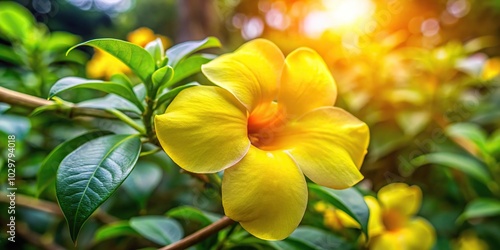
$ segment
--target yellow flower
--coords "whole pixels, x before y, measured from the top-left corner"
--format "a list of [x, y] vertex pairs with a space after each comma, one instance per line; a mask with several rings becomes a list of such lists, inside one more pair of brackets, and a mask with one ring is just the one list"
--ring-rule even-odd
[[369, 142], [369, 131], [366, 125], [342, 109], [332, 107], [336, 99], [336, 85], [325, 63], [317, 53], [307, 48], [299, 48], [285, 57], [276, 45], [264, 39], [258, 39], [246, 43], [235, 52], [221, 56], [202, 67], [203, 74], [218, 86], [200, 86], [183, 90], [170, 105], [164, 114], [156, 117], [155, 121], [158, 138], [164, 150], [183, 169], [197, 173], [212, 173], [224, 170], [222, 185], [222, 200], [225, 214], [240, 223], [248, 232], [262, 239], [279, 240], [291, 234], [301, 221], [306, 208], [308, 194], [304, 174], [317, 184], [339, 189], [350, 187], [364, 178], [359, 171]]
[[483, 67], [482, 74], [482, 79], [485, 80], [490, 80], [499, 75], [500, 75], [500, 58], [491, 58], [486, 61]]
[[459, 250], [488, 250], [489, 248], [487, 244], [484, 241], [477, 237], [477, 236], [474, 232], [470, 231], [465, 231], [467, 232], [462, 233], [458, 239], [454, 242], [454, 248], [452, 249]]
[[419, 209], [421, 204], [422, 194], [419, 186], [409, 186], [404, 183], [394, 183], [381, 188], [378, 193], [378, 198], [379, 202], [373, 197], [364, 197], [370, 210], [369, 226], [370, 242], [370, 249], [379, 250], [406, 249], [410, 250], [414, 249], [416, 250], [431, 249], [435, 241], [435, 231], [431, 224], [423, 218], [415, 216]]
[[351, 217], [347, 213], [328, 204], [324, 202], [317, 202], [314, 207], [316, 211], [322, 213], [324, 217], [324, 224], [328, 227], [335, 230], [339, 231], [345, 228], [360, 228], [360, 225]]
[[[99, 78], [110, 79], [114, 74], [121, 73], [127, 74], [131, 73], [130, 68], [123, 63], [118, 59], [104, 51], [95, 48], [95, 53], [91, 60], [87, 63], [87, 73], [88, 77], [93, 78]], [[142, 27], [129, 33], [127, 37], [128, 41], [137, 45], [144, 47], [150, 42], [157, 38], [161, 38], [164, 48], [167, 48], [171, 46], [170, 40], [166, 36], [156, 35], [150, 28]]]

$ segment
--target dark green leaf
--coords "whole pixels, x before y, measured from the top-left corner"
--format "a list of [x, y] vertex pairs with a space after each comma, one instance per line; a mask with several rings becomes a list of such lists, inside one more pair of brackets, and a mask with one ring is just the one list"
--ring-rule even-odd
[[123, 62], [125, 64], [145, 83], [149, 77], [155, 70], [155, 63], [153, 59], [149, 53], [141, 47], [132, 43], [120, 40], [107, 38], [102, 39], [96, 39], [81, 43], [69, 49], [68, 53], [75, 48], [84, 45], [91, 46], [105, 51], [112, 55]]
[[45, 159], [42, 163], [39, 169], [37, 179], [37, 195], [40, 195], [46, 188], [55, 183], [58, 168], [63, 159], [69, 154], [85, 143], [89, 141], [102, 136], [111, 134], [111, 132], [105, 131], [92, 131], [64, 142], [57, 146]]
[[183, 90], [190, 87], [199, 86], [199, 84], [194, 82], [192, 83], [188, 83], [188, 84], [177, 87], [165, 93], [164, 93], [158, 98], [157, 103], [156, 105], [158, 106], [162, 104], [172, 100], [174, 98]]
[[170, 210], [165, 215], [181, 220], [179, 219], [197, 222], [201, 224], [202, 226], [206, 226], [220, 219], [221, 216], [218, 216], [211, 213], [205, 212], [197, 208], [189, 206], [180, 206], [182, 207], [177, 207]]
[[161, 86], [166, 85], [174, 76], [174, 72], [173, 68], [169, 66], [165, 66], [157, 70], [153, 73], [152, 80], [155, 87], [155, 88]]
[[94, 242], [97, 243], [101, 242], [105, 240], [117, 237], [124, 236], [138, 235], [138, 233], [130, 226], [128, 221], [121, 221], [106, 225], [100, 228], [99, 229], [95, 234], [94, 238]]
[[32, 31], [35, 21], [33, 17], [29, 11], [25, 8], [19, 4], [12, 2], [0, 2], [0, 34], [3, 34], [12, 40], [20, 40], [22, 41], [28, 38], [28, 33]]
[[178, 222], [172, 219], [160, 216], [144, 216], [140, 217], [135, 217], [130, 220], [130, 226], [145, 238], [160, 245], [167, 245], [180, 240], [183, 236], [183, 232], [182, 228]]
[[120, 83], [112, 82], [105, 82], [97, 80], [88, 80], [83, 78], [73, 77], [65, 77], [56, 82], [52, 87], [49, 92], [49, 99], [56, 95], [60, 93], [71, 89], [78, 88], [85, 88], [94, 89], [118, 95], [133, 103], [142, 111], [144, 110], [142, 103], [138, 99], [131, 87], [124, 85]]
[[168, 87], [172, 86], [176, 84], [182, 80], [192, 75], [201, 71], [201, 65], [205, 64], [214, 59], [214, 55], [204, 54], [194, 55], [189, 57], [182, 61], [176, 66], [174, 70], [175, 72], [174, 76], [167, 86]]
[[67, 156], [61, 163], [57, 172], [56, 183], [56, 190], [58, 201], [68, 223], [72, 239], [76, 242], [77, 237], [81, 228], [90, 215], [105, 201], [109, 198], [131, 172], [139, 156], [141, 148], [141, 142], [138, 136], [134, 135], [109, 135], [95, 139], [84, 144]]
[[438, 153], [433, 153], [420, 156], [415, 158], [410, 162], [416, 167], [418, 167], [429, 164], [433, 164], [445, 166], [454, 169], [458, 170], [484, 183], [488, 183], [492, 180], [483, 163], [473, 158], [463, 155], [451, 153], [443, 152]]
[[461, 214], [457, 220], [457, 222], [462, 222], [466, 220], [475, 218], [486, 217], [496, 216], [500, 215], [500, 200], [491, 199], [485, 198], [481, 198], [474, 200], [467, 205], [464, 212]]
[[313, 193], [317, 195], [322, 199], [330, 203], [339, 209], [345, 212], [361, 225], [361, 228], [365, 235], [368, 235], [368, 224], [369, 212], [368, 207], [365, 202], [363, 197], [355, 188], [351, 188], [342, 190], [336, 190], [324, 187], [314, 184], [308, 184], [309, 188]]
[[319, 250], [342, 249], [346, 250], [355, 248], [347, 242], [342, 238], [331, 233], [320, 229], [308, 226], [300, 226], [284, 241], [290, 243], [294, 242], [301, 243], [312, 248], [312, 249]]
[[130, 194], [132, 198], [140, 204], [141, 208], [145, 208], [147, 201], [154, 190], [160, 182], [162, 177], [162, 172], [160, 168], [156, 165], [152, 163], [144, 162], [138, 162], [136, 166], [130, 175], [127, 179], [123, 184], [122, 187]]
[[183, 59], [195, 52], [208, 48], [221, 47], [220, 41], [214, 37], [209, 37], [205, 39], [198, 41], [190, 41], [186, 42], [176, 45], [171, 48], [167, 50], [166, 54], [169, 59], [168, 64], [169, 65], [175, 68], [178, 63]]

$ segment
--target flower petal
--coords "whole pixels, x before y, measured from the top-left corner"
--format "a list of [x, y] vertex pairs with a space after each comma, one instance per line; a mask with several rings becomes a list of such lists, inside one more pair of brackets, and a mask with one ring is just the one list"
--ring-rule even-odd
[[246, 111], [242, 105], [228, 92], [218, 87], [199, 86], [186, 89], [181, 92], [169, 106], [165, 113], [155, 117], [156, 132], [161, 145], [167, 154], [182, 168], [188, 171], [198, 173], [208, 173], [217, 172], [236, 164], [247, 152], [250, 146], [250, 142], [247, 136]]
[[263, 39], [255, 39], [243, 45], [233, 53], [223, 55], [202, 66], [202, 71], [209, 80], [232, 93], [250, 112], [261, 103], [268, 103], [273, 101], [277, 96], [278, 82], [284, 62], [284, 56], [277, 46], [271, 42]]
[[293, 232], [299, 224], [305, 212], [308, 194], [305, 178], [300, 170], [289, 156], [282, 152], [265, 152], [251, 145], [249, 152], [239, 163], [225, 171], [222, 184], [222, 193], [223, 205], [226, 215], [234, 220], [239, 221], [242, 227], [258, 238], [269, 240], [280, 240], [285, 238]]
[[408, 217], [413, 215], [417, 213], [420, 207], [422, 198], [422, 193], [421, 189], [417, 186], [409, 186], [405, 183], [392, 183], [381, 188], [378, 192], [378, 198], [384, 210], [389, 210], [396, 211], [402, 215]]
[[435, 242], [436, 236], [432, 225], [423, 218], [418, 217], [409, 222], [404, 228], [394, 231], [387, 231], [381, 235], [373, 238], [370, 244], [370, 249], [377, 250], [421, 250], [427, 250], [431, 249]]
[[286, 107], [286, 112], [288, 116], [297, 117], [316, 108], [324, 106], [333, 106], [335, 102], [337, 93], [337, 88], [333, 78], [327, 66], [321, 57], [313, 50], [306, 48], [299, 48], [288, 55], [285, 60], [285, 66], [283, 71], [279, 93], [278, 102]]
[[333, 107], [322, 107], [314, 110], [304, 115], [296, 121], [289, 122], [283, 130], [273, 133], [274, 139], [266, 148], [277, 150], [286, 150], [297, 163], [306, 176], [318, 184], [335, 189], [349, 188], [364, 178], [359, 171], [366, 152], [369, 141], [369, 133], [367, 125], [345, 111], [341, 109]]
[[368, 225], [368, 233], [370, 237], [371, 238], [380, 234], [385, 230], [385, 228], [382, 221], [382, 213], [380, 205], [374, 196], [365, 196], [364, 199], [369, 209], [370, 213]]

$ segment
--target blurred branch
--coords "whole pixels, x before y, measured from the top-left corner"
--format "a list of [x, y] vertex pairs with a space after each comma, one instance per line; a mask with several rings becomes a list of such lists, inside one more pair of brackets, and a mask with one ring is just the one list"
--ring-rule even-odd
[[177, 242], [164, 247], [159, 250], [179, 250], [186, 249], [202, 241], [212, 235], [218, 232], [228, 226], [234, 224], [232, 223], [236, 223], [228, 217], [224, 216], [224, 217], [208, 226], [192, 234]]
[[50, 242], [45, 239], [38, 234], [30, 230], [28, 226], [24, 223], [21, 223], [17, 225], [16, 230], [21, 236], [35, 246], [36, 246], [42, 249], [51, 250], [62, 250], [66, 248], [64, 248], [53, 242]]
[[[39, 107], [56, 104], [55, 102], [11, 90], [1, 87], [0, 88], [0, 101], [11, 105], [25, 107], [31, 109], [35, 109]], [[118, 119], [104, 110], [71, 106], [69, 112], [65, 112], [62, 106], [58, 113], [64, 114], [70, 118], [81, 116], [86, 116], [103, 118], [112, 119]]]

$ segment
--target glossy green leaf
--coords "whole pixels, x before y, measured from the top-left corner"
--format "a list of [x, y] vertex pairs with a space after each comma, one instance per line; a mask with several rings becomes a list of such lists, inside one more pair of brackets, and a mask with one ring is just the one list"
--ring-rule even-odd
[[24, 40], [28, 38], [29, 34], [32, 30], [35, 23], [34, 19], [30, 12], [25, 8], [19, 4], [12, 2], [0, 2], [0, 33], [6, 36], [12, 40]]
[[146, 50], [139, 46], [125, 41], [114, 39], [106, 38], [101, 39], [96, 39], [81, 43], [69, 49], [67, 53], [77, 47], [85, 45], [100, 49], [107, 52], [115, 57], [121, 61], [131, 69], [143, 82], [147, 82], [147, 80], [151, 74], [155, 71], [155, 63], [152, 57]]
[[199, 55], [194, 55], [187, 58], [179, 63], [175, 68], [175, 72], [174, 76], [170, 82], [168, 83], [167, 87], [173, 86], [178, 83], [182, 80], [188, 77], [201, 71], [201, 66], [209, 62], [215, 58], [215, 56], [207, 54], [197, 54]]
[[183, 220], [192, 221], [199, 223], [203, 226], [206, 226], [220, 219], [222, 217], [211, 213], [205, 212], [197, 208], [189, 206], [180, 206], [182, 207], [177, 207], [170, 210], [166, 213], [167, 216], [175, 218], [179, 220]]
[[339, 209], [345, 212], [361, 225], [361, 228], [364, 234], [368, 236], [368, 225], [369, 211], [367, 206], [361, 193], [358, 192], [355, 188], [351, 188], [342, 190], [336, 190], [324, 187], [312, 183], [308, 184], [310, 191], [317, 195], [325, 201], [330, 203]]
[[190, 83], [177, 87], [162, 94], [160, 96], [157, 100], [156, 106], [157, 105], [158, 106], [168, 102], [172, 100], [183, 90], [190, 87], [199, 86], [199, 84], [195, 82], [191, 83]]
[[162, 178], [162, 172], [160, 168], [156, 165], [152, 163], [146, 162], [138, 162], [136, 166], [132, 172], [122, 186], [125, 190], [133, 199], [139, 203], [141, 208], [145, 208], [147, 202], [152, 193], [157, 186], [160, 182]]
[[155, 89], [160, 86], [167, 85], [165, 84], [169, 83], [174, 76], [174, 71], [172, 67], [170, 66], [166, 66], [157, 70], [153, 73], [152, 80], [155, 87]]
[[163, 57], [164, 53], [163, 43], [161, 39], [159, 38], [156, 39], [150, 42], [145, 46], [145, 50], [151, 55], [155, 62], [157, 66], [160, 66], [163, 60], [164, 56]]
[[301, 241], [297, 241], [292, 239], [285, 239], [287, 240], [277, 241], [270, 241], [265, 243], [273, 248], [273, 249], [278, 250], [314, 250], [318, 249]]
[[118, 95], [133, 103], [142, 111], [144, 110], [142, 103], [138, 99], [131, 87], [124, 85], [120, 83], [112, 82], [106, 82], [98, 80], [90, 80], [82, 78], [76, 77], [65, 77], [56, 82], [52, 87], [49, 92], [49, 99], [56, 95], [60, 93], [71, 89], [80, 88], [86, 88], [98, 90]]
[[418, 167], [429, 164], [433, 164], [445, 166], [462, 172], [477, 180], [482, 182], [487, 183], [491, 181], [491, 177], [487, 171], [483, 163], [473, 158], [463, 155], [451, 153], [443, 152], [434, 153], [423, 155], [415, 158], [410, 162], [416, 167]]
[[141, 141], [137, 135], [109, 135], [89, 141], [78, 148], [66, 157], [61, 163], [57, 172], [56, 183], [56, 190], [58, 201], [68, 223], [72, 239], [76, 242], [77, 237], [81, 228], [90, 215], [105, 201], [109, 198], [131, 172], [139, 156], [141, 149]]
[[217, 38], [213, 37], [209, 37], [205, 39], [198, 41], [190, 41], [178, 44], [174, 46], [167, 50], [166, 54], [169, 59], [168, 64], [169, 65], [175, 68], [178, 63], [185, 58], [190, 55], [198, 51], [209, 48], [221, 47], [221, 43]]
[[318, 250], [343, 249], [343, 250], [356, 249], [342, 238], [331, 233], [314, 227], [308, 226], [300, 226], [284, 241], [295, 246], [301, 246], [293, 243], [300, 243], [313, 249]]
[[99, 137], [111, 134], [111, 132], [105, 131], [92, 131], [64, 142], [59, 145], [54, 149], [51, 152], [45, 159], [42, 163], [39, 169], [37, 177], [37, 195], [39, 195], [48, 187], [54, 184], [56, 179], [57, 171], [60, 164], [66, 156], [72, 152], [85, 143]]
[[140, 235], [130, 226], [128, 221], [118, 221], [120, 222], [116, 222], [100, 227], [95, 234], [94, 239], [94, 243], [98, 243], [108, 239], [114, 238], [122, 236], [127, 236]]
[[178, 222], [172, 219], [160, 216], [143, 216], [139, 217], [135, 217], [130, 219], [130, 226], [145, 238], [160, 245], [167, 245], [180, 240], [183, 236], [183, 232], [182, 228]]
[[464, 212], [461, 214], [457, 220], [457, 222], [462, 222], [466, 220], [471, 219], [485, 217], [497, 216], [500, 215], [500, 200], [484, 198], [480, 198], [470, 202], [466, 207]]
[[475, 124], [471, 123], [457, 123], [451, 125], [447, 127], [445, 131], [447, 135], [451, 137], [464, 139], [472, 143], [479, 149], [483, 152], [487, 151], [486, 150], [486, 137], [487, 139], [486, 133], [481, 127]]
[[[100, 109], [109, 109], [113, 108], [122, 111], [135, 113], [135, 114], [140, 116], [142, 112], [138, 107], [129, 101], [117, 95], [113, 94], [109, 94], [103, 97], [92, 99], [81, 102], [76, 105], [79, 107], [86, 107]], [[145, 98], [146, 92], [144, 84], [139, 84], [134, 87], [134, 92], [136, 96], [137, 96], [139, 100], [143, 100]]]

